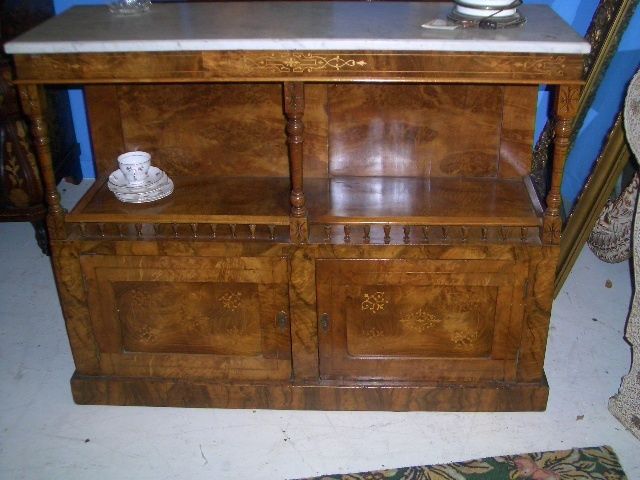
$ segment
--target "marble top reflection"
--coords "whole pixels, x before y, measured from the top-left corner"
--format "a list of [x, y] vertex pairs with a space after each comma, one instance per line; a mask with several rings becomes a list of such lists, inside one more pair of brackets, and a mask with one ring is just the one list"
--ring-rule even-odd
[[421, 25], [436, 18], [445, 19], [453, 3], [389, 2], [267, 2], [234, 2], [153, 4], [150, 11], [136, 16], [118, 16], [111, 14], [106, 6], [76, 6], [4, 45], [6, 52], [12, 54], [32, 54], [90, 52], [124, 52], [230, 50], [289, 50], [446, 51], [580, 54], [589, 53], [589, 45], [546, 5], [523, 5], [518, 9], [527, 19], [526, 24], [515, 28], [488, 30], [473, 28], [448, 31], [425, 29]]

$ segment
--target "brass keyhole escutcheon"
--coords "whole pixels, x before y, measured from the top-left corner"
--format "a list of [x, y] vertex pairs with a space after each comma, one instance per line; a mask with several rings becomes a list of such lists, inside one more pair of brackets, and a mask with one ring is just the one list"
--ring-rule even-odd
[[276, 322], [277, 326], [281, 331], [285, 331], [288, 323], [288, 317], [287, 313], [283, 311], [279, 311], [276, 315]]
[[329, 314], [327, 313], [322, 313], [320, 316], [320, 327], [322, 331], [327, 332], [329, 328]]

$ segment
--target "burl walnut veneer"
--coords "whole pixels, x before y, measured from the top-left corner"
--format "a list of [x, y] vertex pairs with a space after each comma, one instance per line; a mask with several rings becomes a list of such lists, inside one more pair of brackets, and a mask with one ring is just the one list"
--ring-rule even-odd
[[[560, 184], [588, 46], [545, 7], [521, 7], [528, 24], [511, 30], [428, 31], [419, 25], [448, 11], [452, 4], [319, 2], [154, 5], [149, 14], [127, 18], [110, 17], [105, 7], [77, 7], [6, 46], [14, 54], [23, 106], [29, 114], [46, 192], [53, 265], [76, 368], [71, 384], [77, 403], [130, 405], [367, 410], [544, 410], [548, 392], [543, 367], [560, 233]], [[52, 169], [42, 96], [47, 85], [84, 86], [98, 176], [95, 184], [70, 213], [61, 208]], [[175, 179], [175, 193], [160, 201], [140, 205], [120, 203], [106, 187], [107, 175], [117, 167], [116, 155], [133, 148], [151, 152], [153, 162]], [[550, 193], [540, 202], [529, 180], [537, 90], [542, 83], [555, 89], [556, 143]]]

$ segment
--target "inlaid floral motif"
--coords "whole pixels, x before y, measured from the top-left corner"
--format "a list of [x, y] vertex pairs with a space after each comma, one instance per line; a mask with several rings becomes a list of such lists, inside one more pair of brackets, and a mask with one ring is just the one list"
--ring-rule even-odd
[[543, 231], [543, 240], [547, 243], [551, 243], [556, 244], [560, 242], [561, 234], [561, 226], [559, 218], [550, 218], [545, 220]]
[[6, 174], [7, 182], [10, 186], [9, 195], [9, 199], [14, 206], [19, 207], [28, 207], [29, 199], [28, 195], [23, 188], [25, 183], [22, 172], [14, 151], [13, 144], [10, 142], [5, 142], [5, 151], [7, 158], [4, 167]]
[[308, 224], [302, 219], [293, 219], [291, 224], [292, 228], [292, 236], [293, 240], [297, 243], [301, 243], [305, 242], [308, 236]]
[[230, 311], [236, 311], [240, 307], [242, 294], [242, 293], [238, 291], [236, 292], [227, 292], [220, 297], [219, 299], [222, 304], [223, 308]]
[[136, 333], [136, 336], [142, 341], [148, 343], [153, 342], [155, 338], [155, 334], [151, 330], [150, 326], [145, 324], [146, 325], [141, 325]]
[[363, 294], [361, 306], [362, 311], [371, 311], [371, 313], [375, 314], [385, 309], [385, 305], [389, 303], [389, 301], [385, 296], [385, 292], [376, 292], [373, 294], [369, 294], [367, 293]]
[[248, 66], [255, 68], [276, 72], [283, 72], [300, 73], [327, 70], [333, 70], [338, 71], [346, 69], [361, 68], [366, 67], [367, 63], [364, 59], [346, 59], [339, 55], [330, 56], [326, 56], [310, 53], [275, 53], [255, 59], [251, 58], [244, 59]]
[[513, 62], [515, 66], [525, 71], [534, 71], [539, 74], [544, 75], [552, 75], [561, 77], [566, 75], [567, 57], [563, 56], [556, 56], [548, 59], [542, 59], [534, 58], [527, 60]]
[[558, 106], [558, 113], [563, 114], [569, 114], [575, 112], [580, 98], [581, 87], [577, 86], [564, 86], [559, 89]]
[[364, 332], [365, 335], [368, 340], [373, 340], [378, 338], [384, 336], [384, 332], [381, 330], [375, 327], [372, 328]]
[[232, 337], [237, 337], [244, 336], [245, 334], [245, 329], [237, 325], [233, 325], [226, 329], [225, 332], [228, 335]]
[[419, 333], [423, 333], [441, 323], [443, 319], [437, 318], [434, 314], [430, 313], [423, 308], [420, 308], [419, 310], [405, 315], [400, 319], [400, 323], [408, 330]]
[[451, 340], [457, 348], [466, 348], [471, 346], [476, 343], [479, 337], [479, 332], [476, 330], [456, 330], [451, 334], [450, 338]]

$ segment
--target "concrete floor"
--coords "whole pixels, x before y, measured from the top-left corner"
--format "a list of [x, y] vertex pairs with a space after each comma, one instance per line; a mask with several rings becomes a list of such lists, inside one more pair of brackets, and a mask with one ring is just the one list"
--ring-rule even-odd
[[[455, 413], [320, 412], [76, 406], [70, 396], [69, 379], [74, 369], [49, 262], [38, 250], [29, 224], [0, 224], [0, 479], [229, 479], [279, 479], [411, 465], [430, 464], [504, 454], [607, 444], [615, 448], [630, 479], [640, 479], [640, 442], [609, 414], [606, 404], [630, 366], [630, 350], [622, 336], [631, 296], [629, 268], [626, 263], [613, 265], [600, 262], [586, 248], [554, 304], [546, 367], [551, 390], [547, 412], [487, 414]], [[82, 189], [66, 186], [65, 201], [71, 204]]]

